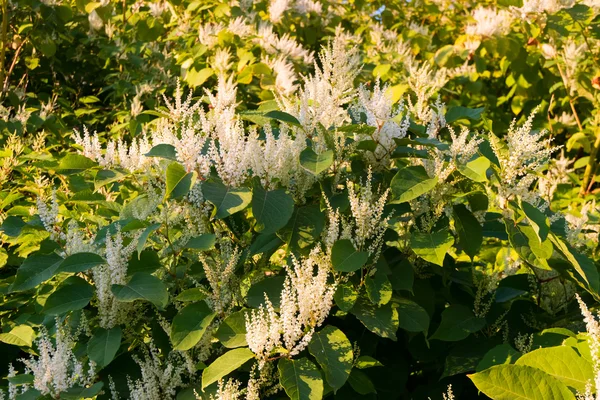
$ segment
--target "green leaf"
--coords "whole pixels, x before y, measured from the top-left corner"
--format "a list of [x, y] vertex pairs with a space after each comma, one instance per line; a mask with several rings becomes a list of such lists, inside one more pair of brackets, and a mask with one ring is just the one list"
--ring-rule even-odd
[[160, 309], [163, 309], [168, 303], [168, 294], [167, 289], [163, 282], [158, 278], [150, 274], [142, 272], [135, 273], [126, 285], [112, 285], [111, 290], [114, 296], [121, 302], [132, 302], [136, 300], [145, 300], [150, 302]]
[[361, 369], [365, 369], [375, 367], [381, 367], [385, 366], [382, 363], [370, 356], [359, 356], [356, 362], [355, 367]]
[[187, 194], [193, 185], [194, 181], [194, 173], [192, 172], [187, 173], [184, 167], [177, 162], [173, 162], [167, 167], [166, 176], [166, 187], [165, 198], [177, 199], [181, 198]]
[[430, 339], [435, 339], [443, 341], [459, 341], [465, 339], [472, 333], [474, 333], [482, 329], [485, 325], [485, 319], [476, 317], [470, 308], [462, 305], [452, 305], [443, 310], [441, 322], [436, 332], [432, 335]]
[[252, 285], [248, 291], [247, 298], [247, 303], [250, 307], [257, 308], [265, 302], [265, 293], [275, 308], [279, 308], [281, 292], [283, 288], [285, 277], [281, 276], [271, 276], [273, 277], [268, 277]]
[[278, 364], [279, 378], [280, 382], [289, 398], [292, 400], [321, 400], [323, 395], [323, 383], [320, 372], [314, 364], [306, 358], [301, 358], [296, 360], [284, 359], [280, 360]]
[[198, 343], [213, 320], [216, 314], [211, 311], [206, 302], [202, 301], [201, 302], [190, 304], [180, 310], [173, 320], [170, 335], [174, 350], [184, 351], [192, 348]]
[[244, 187], [240, 188], [230, 188], [218, 182], [203, 182], [201, 188], [202, 192], [205, 198], [215, 206], [212, 217], [216, 219], [221, 219], [240, 211], [246, 208], [250, 203], [252, 199], [252, 193], [249, 189]]
[[374, 333], [382, 337], [396, 341], [396, 334], [399, 325], [398, 312], [395, 306], [391, 303], [378, 307], [369, 302], [367, 299], [360, 297], [351, 311], [361, 322], [365, 327]]
[[278, 232], [278, 236], [285, 242], [292, 251], [300, 250], [309, 248], [313, 243], [319, 239], [325, 224], [325, 215], [320, 209], [318, 205], [307, 206], [295, 208], [291, 218], [286, 225]]
[[516, 361], [516, 365], [525, 365], [539, 369], [547, 373], [572, 388], [579, 392], [584, 393], [586, 389], [586, 384], [593, 381], [595, 376], [592, 365], [575, 351], [571, 346], [562, 346], [550, 347], [537, 349], [523, 355]]
[[327, 170], [333, 164], [334, 158], [334, 154], [332, 150], [328, 150], [320, 154], [316, 154], [311, 148], [307, 148], [300, 153], [300, 162], [301, 166], [314, 175], [318, 175], [323, 172]]
[[191, 67], [185, 75], [185, 81], [193, 88], [200, 86], [206, 82], [214, 73], [214, 70], [211, 68], [205, 68], [198, 70], [194, 67]]
[[269, 118], [278, 120], [295, 126], [301, 127], [301, 125], [297, 118], [285, 112], [277, 110], [273, 110], [266, 113], [265, 116]]
[[146, 242], [150, 234], [158, 229], [161, 225], [160, 223], [156, 223], [147, 227], [144, 231], [139, 237], [136, 249], [138, 254], [138, 259], [140, 259], [143, 250]]
[[235, 348], [245, 346], [247, 346], [246, 337], [245, 314], [247, 311], [242, 310], [231, 314], [220, 324], [215, 336], [226, 348]]
[[163, 143], [155, 146], [147, 153], [144, 155], [147, 157], [155, 157], [162, 158], [174, 161], [177, 161], [177, 152], [174, 146], [170, 144]]
[[546, 260], [551, 257], [553, 252], [552, 243], [548, 240], [542, 243], [539, 240], [538, 236], [532, 227], [527, 225], [515, 225], [511, 220], [505, 220], [505, 224], [510, 243], [512, 247], [517, 253], [521, 259], [534, 266], [545, 269], [549, 269]]
[[348, 380], [349, 383], [353, 390], [361, 395], [365, 396], [372, 393], [377, 393], [376, 389], [374, 385], [367, 375], [363, 372], [357, 369], [353, 369]]
[[67, 312], [81, 309], [87, 306], [94, 295], [94, 291], [93, 287], [80, 277], [75, 276], [71, 276], [62, 283], [60, 287], [47, 298], [42, 313], [49, 315], [59, 315]]
[[399, 321], [399, 327], [409, 332], [427, 332], [430, 320], [429, 316], [425, 309], [415, 302], [411, 300], [401, 298], [396, 301]]
[[56, 272], [65, 272], [74, 273], [83, 272], [92, 268], [98, 266], [106, 264], [106, 261], [100, 256], [94, 253], [85, 252], [83, 253], [76, 253], [69, 256], [62, 261], [59, 266]]
[[454, 238], [446, 228], [442, 230], [434, 233], [414, 232], [411, 234], [410, 243], [412, 249], [417, 255], [425, 260], [437, 265], [442, 266], [445, 257], [448, 251], [452, 246], [454, 242]]
[[459, 164], [457, 168], [460, 173], [466, 177], [476, 182], [488, 182], [487, 171], [491, 164], [490, 160], [487, 157], [481, 156], [470, 161], [465, 164]]
[[0, 227], [0, 231], [4, 232], [7, 236], [12, 237], [18, 237], [23, 227], [27, 225], [22, 219], [21, 217], [15, 216], [8, 216], [3, 222]]
[[409, 166], [398, 171], [391, 181], [391, 190], [392, 194], [390, 204], [397, 204], [413, 200], [426, 193], [434, 188], [438, 181], [438, 177], [430, 178], [425, 170], [422, 166]]
[[207, 296], [205, 291], [200, 288], [191, 288], [183, 291], [174, 299], [182, 302], [186, 302], [199, 301], [204, 300]]
[[575, 397], [566, 385], [544, 372], [536, 368], [520, 365], [503, 364], [495, 366], [481, 372], [474, 374], [468, 376], [473, 382], [479, 390], [489, 397], [495, 400], [546, 400], [550, 399], [575, 400]]
[[63, 260], [61, 257], [53, 253], [52, 254], [42, 255], [38, 254], [28, 257], [19, 268], [14, 281], [11, 287], [12, 292], [31, 290], [41, 283], [51, 278], [54, 274]]
[[540, 242], [544, 242], [548, 236], [549, 230], [549, 222], [547, 217], [537, 208], [530, 204], [526, 202], [522, 201], [521, 206], [531, 225], [538, 237]]
[[388, 303], [391, 299], [392, 295], [392, 286], [386, 274], [379, 268], [373, 276], [367, 276], [365, 280], [365, 285], [367, 294], [372, 303], [379, 305], [383, 305]]
[[510, 364], [517, 360], [521, 354], [518, 352], [510, 345], [505, 343], [505, 344], [498, 345], [493, 348], [487, 352], [478, 364], [475, 371], [479, 372], [489, 368], [495, 365], [506, 364]]
[[290, 219], [294, 210], [294, 199], [282, 189], [267, 191], [263, 189], [260, 183], [255, 181], [252, 198], [252, 212], [256, 220], [255, 230], [264, 234], [273, 233], [284, 227]]
[[202, 387], [203, 389], [213, 383], [216, 382], [237, 369], [250, 360], [254, 358], [254, 353], [246, 347], [231, 350], [222, 355], [210, 364], [202, 373]]
[[102, 369], [111, 363], [120, 347], [122, 335], [121, 328], [117, 326], [110, 329], [98, 328], [87, 344], [87, 351], [89, 358], [97, 364]]
[[35, 334], [33, 330], [30, 326], [26, 325], [19, 325], [11, 329], [8, 333], [0, 333], [0, 341], [11, 345], [28, 347], [32, 346], [33, 339]]
[[308, 347], [309, 351], [315, 358], [323, 370], [328, 384], [333, 388], [335, 392], [344, 385], [350, 374], [353, 364], [353, 352], [352, 345], [343, 332], [334, 326], [329, 325], [314, 335]]
[[68, 154], [60, 160], [57, 170], [58, 171], [64, 174], [72, 174], [81, 172], [93, 167], [98, 166], [96, 162], [82, 155], [76, 154]]
[[214, 248], [215, 242], [216, 242], [216, 238], [215, 234], [202, 234], [202, 235], [190, 238], [187, 243], [185, 247], [201, 251], [206, 251]]
[[358, 297], [358, 292], [351, 283], [342, 283], [337, 285], [336, 291], [334, 294], [334, 300], [336, 305], [343, 311], [347, 312], [351, 310], [355, 303]]
[[450, 108], [445, 115], [446, 123], [449, 124], [458, 120], [461, 119], [480, 120], [482, 112], [486, 109], [484, 107], [472, 109], [465, 107], [460, 106], [456, 106]]
[[482, 228], [479, 222], [471, 212], [462, 204], [458, 204], [453, 207], [453, 212], [455, 219], [455, 227], [459, 237], [459, 243], [462, 249], [472, 260], [478, 254], [482, 244], [483, 238], [483, 233]]
[[551, 232], [548, 236], [549, 240], [553, 243], [556, 249], [573, 267], [582, 280], [587, 284], [587, 289], [596, 294], [600, 291], [600, 279], [597, 268], [592, 260], [583, 254], [580, 253], [569, 245], [561, 240], [558, 236]]
[[343, 239], [335, 242], [333, 246], [332, 245], [331, 258], [333, 267], [336, 271], [345, 272], [353, 272], [363, 267], [368, 259], [368, 253], [361, 251], [357, 251], [352, 243], [349, 239]]

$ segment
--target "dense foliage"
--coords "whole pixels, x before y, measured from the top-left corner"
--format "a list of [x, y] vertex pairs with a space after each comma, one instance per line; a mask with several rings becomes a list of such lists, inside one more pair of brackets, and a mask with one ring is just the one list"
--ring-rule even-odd
[[600, 59], [600, 3], [596, 0], [499, 0], [495, 2], [446, 1], [208, 0], [139, 1], [1, 0], [0, 109], [0, 352], [3, 399], [319, 399], [323, 398], [442, 399], [600, 399], [600, 323], [593, 313], [600, 300], [599, 237]]

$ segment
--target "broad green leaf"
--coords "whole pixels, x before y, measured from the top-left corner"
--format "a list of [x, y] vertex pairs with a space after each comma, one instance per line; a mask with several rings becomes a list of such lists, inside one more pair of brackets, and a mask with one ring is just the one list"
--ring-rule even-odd
[[511, 220], [505, 220], [506, 231], [512, 248], [516, 251], [520, 258], [531, 265], [544, 269], [549, 269], [546, 259], [552, 256], [553, 250], [551, 242], [548, 240], [542, 243], [539, 240], [538, 236], [532, 227], [527, 225], [515, 225]]
[[342, 283], [337, 285], [336, 291], [334, 294], [334, 300], [336, 305], [343, 311], [347, 312], [351, 310], [355, 303], [358, 297], [358, 292], [354, 287], [352, 283]]
[[572, 266], [591, 292], [597, 294], [600, 289], [600, 277], [597, 269], [593, 261], [585, 255], [580, 253], [553, 233], [548, 234], [549, 239], [553, 244], [556, 249]]
[[384, 366], [382, 363], [370, 356], [359, 356], [356, 362], [355, 366], [360, 369], [365, 369], [375, 367], [380, 367]]
[[82, 155], [76, 154], [68, 154], [60, 160], [57, 170], [58, 171], [64, 174], [71, 174], [81, 172], [88, 169], [96, 166], [98, 164], [96, 162]]
[[240, 188], [230, 188], [218, 182], [203, 182], [201, 188], [202, 192], [205, 198], [215, 206], [212, 217], [216, 219], [221, 219], [240, 211], [246, 208], [250, 203], [252, 199], [252, 193], [249, 189], [244, 187]]
[[202, 373], [202, 389], [223, 378], [240, 367], [248, 361], [254, 358], [254, 353], [248, 348], [244, 347], [231, 350], [222, 355], [210, 364]]
[[175, 298], [176, 301], [187, 302], [192, 302], [204, 300], [207, 296], [206, 291], [200, 288], [191, 288], [183, 291]]
[[429, 316], [425, 309], [415, 302], [411, 300], [401, 298], [403, 299], [393, 300], [398, 305], [397, 310], [398, 311], [399, 327], [410, 332], [427, 332], [430, 320]]
[[320, 236], [325, 224], [325, 215], [320, 209], [318, 205], [308, 205], [310, 206], [299, 207], [295, 208], [292, 216], [284, 228], [279, 230], [278, 235], [288, 246], [292, 251], [301, 250], [310, 247]]
[[60, 287], [47, 298], [42, 313], [49, 315], [59, 315], [71, 311], [82, 309], [88, 305], [94, 294], [94, 288], [82, 278], [75, 276], [71, 276], [62, 283]]
[[265, 303], [265, 294], [276, 309], [279, 308], [281, 292], [283, 288], [285, 277], [281, 276], [274, 276], [272, 277], [268, 277], [252, 285], [248, 291], [247, 298], [247, 304], [253, 308], [258, 308], [260, 305]]
[[435, 339], [445, 341], [459, 341], [465, 339], [472, 333], [474, 333], [482, 329], [485, 325], [485, 319], [476, 317], [471, 309], [462, 305], [451, 305], [444, 310], [441, 315], [441, 322], [436, 332], [432, 335], [430, 339]]
[[369, 377], [363, 372], [357, 369], [353, 369], [348, 380], [349, 383], [353, 390], [362, 395], [367, 395], [373, 393], [377, 393], [376, 389], [373, 383]]
[[420, 257], [427, 261], [440, 266], [443, 266], [444, 259], [448, 251], [454, 243], [454, 238], [446, 228], [442, 230], [434, 233], [414, 232], [411, 234], [410, 243], [412, 250]]
[[571, 346], [562, 346], [550, 347], [537, 349], [523, 355], [516, 361], [516, 365], [524, 365], [536, 368], [541, 370], [561, 381], [566, 385], [581, 393], [585, 392], [587, 383], [593, 381], [595, 377], [592, 364], [579, 355]]
[[319, 154], [315, 153], [312, 149], [307, 148], [300, 153], [300, 162], [301, 166], [314, 175], [318, 175], [327, 170], [333, 163], [334, 155], [332, 150], [328, 150], [323, 153]]
[[33, 340], [35, 334], [33, 330], [30, 326], [26, 325], [18, 325], [6, 333], [0, 333], [0, 341], [11, 345], [20, 346], [31, 347]]
[[255, 230], [264, 234], [273, 233], [284, 227], [290, 219], [294, 210], [294, 199], [282, 189], [267, 191], [263, 189], [259, 182], [255, 182], [253, 190], [252, 201], [252, 212], [256, 220]]
[[22, 219], [21, 217], [13, 216], [8, 216], [2, 223], [0, 227], [0, 231], [10, 237], [18, 237], [23, 227], [27, 225]]
[[372, 304], [366, 299], [360, 297], [350, 312], [355, 315], [367, 329], [382, 337], [391, 339], [395, 341], [399, 323], [398, 311], [395, 306], [391, 303], [378, 307]]
[[336, 271], [345, 272], [353, 272], [358, 270], [364, 266], [368, 259], [368, 253], [361, 251], [357, 251], [352, 243], [349, 239], [343, 239], [335, 242], [332, 248], [331, 255], [331, 259], [333, 267]]
[[96, 363], [100, 368], [107, 367], [114, 358], [120, 347], [122, 335], [121, 328], [117, 326], [111, 329], [97, 328], [94, 334], [87, 344], [87, 353], [90, 359]]
[[550, 399], [575, 400], [575, 396], [563, 383], [537, 368], [521, 365], [504, 364], [502, 365], [497, 365], [486, 370], [468, 376], [479, 390], [489, 397], [495, 400], [546, 400]]
[[177, 152], [174, 146], [170, 144], [162, 143], [157, 145], [152, 147], [152, 148], [149, 152], [144, 155], [147, 157], [155, 157], [162, 158], [174, 161], [177, 161]]
[[455, 227], [459, 237], [459, 243], [463, 251], [472, 259], [477, 255], [481, 247], [483, 239], [483, 235], [482, 228], [479, 222], [471, 212], [462, 204], [458, 204], [453, 207], [453, 212], [455, 219]]
[[352, 345], [343, 332], [334, 326], [328, 325], [320, 331], [313, 335], [312, 339], [308, 347], [309, 351], [315, 358], [323, 370], [328, 384], [336, 391], [343, 386], [350, 374], [353, 364], [353, 352]]
[[273, 110], [266, 113], [265, 116], [269, 118], [274, 119], [296, 126], [301, 127], [301, 125], [297, 118], [285, 112], [277, 110]]
[[379, 268], [373, 276], [367, 276], [365, 279], [365, 285], [367, 294], [372, 303], [379, 305], [383, 305], [388, 303], [391, 299], [392, 295], [392, 286], [386, 274]]
[[213, 234], [202, 234], [202, 235], [190, 238], [187, 243], [185, 247], [196, 250], [202, 251], [206, 251], [214, 248], [216, 240], [216, 236]]
[[138, 259], [140, 259], [142, 251], [143, 251], [145, 244], [150, 234], [158, 229], [161, 225], [160, 223], [156, 223], [147, 227], [139, 238], [138, 241], [136, 248], [138, 255]]
[[235, 348], [245, 346], [247, 346], [246, 337], [245, 315], [247, 311], [242, 310], [231, 314], [224, 320], [220, 324], [215, 336], [226, 348]]
[[170, 335], [174, 350], [184, 351], [190, 349], [198, 343], [204, 334], [207, 328], [216, 316], [204, 301], [190, 304], [183, 308], [173, 319]]
[[447, 123], [449, 124], [461, 119], [480, 120], [482, 112], [486, 109], [484, 107], [472, 109], [466, 107], [460, 106], [456, 106], [450, 108], [446, 113], [445, 118]]
[[203, 68], [199, 70], [193, 67], [186, 72], [184, 80], [192, 87], [195, 88], [203, 84], [214, 74], [214, 70], [211, 68]]
[[549, 222], [547, 217], [539, 209], [528, 203], [524, 201], [520, 203], [523, 210], [535, 232], [538, 236], [540, 242], [544, 242], [548, 236], [549, 230]]
[[422, 166], [411, 166], [399, 170], [396, 175], [392, 178], [391, 184], [391, 190], [392, 194], [390, 204], [397, 204], [413, 200], [433, 189], [437, 183], [438, 177], [430, 178], [425, 170]]
[[166, 176], [166, 185], [165, 198], [178, 199], [186, 195], [194, 184], [194, 172], [187, 173], [184, 167], [177, 162], [173, 162], [167, 167]]
[[510, 364], [519, 358], [521, 354], [508, 344], [504, 344], [498, 345], [493, 348], [487, 352], [478, 364], [475, 371], [480, 372], [491, 367], [495, 365], [506, 364]]
[[51, 278], [54, 274], [63, 260], [63, 259], [55, 253], [42, 255], [38, 254], [28, 257], [19, 268], [16, 274], [15, 280], [11, 286], [11, 291], [15, 292], [28, 290], [34, 288], [41, 283]]
[[59, 266], [56, 272], [67, 272], [74, 273], [83, 272], [97, 266], [101, 265], [106, 264], [106, 261], [100, 256], [94, 253], [76, 253], [69, 256], [62, 261]]
[[113, 294], [119, 301], [126, 302], [132, 302], [136, 300], [145, 300], [154, 304], [157, 308], [162, 309], [168, 304], [168, 293], [165, 284], [158, 278], [150, 274], [142, 272], [135, 273], [126, 285], [112, 285], [111, 290]]
[[457, 168], [460, 173], [470, 179], [476, 182], [484, 182], [488, 181], [487, 175], [487, 171], [491, 164], [488, 158], [481, 156], [464, 164], [460, 164]]
[[287, 359], [283, 358], [278, 362], [279, 380], [290, 400], [321, 400], [323, 395], [323, 383], [321, 374], [315, 365], [306, 358], [294, 359]]

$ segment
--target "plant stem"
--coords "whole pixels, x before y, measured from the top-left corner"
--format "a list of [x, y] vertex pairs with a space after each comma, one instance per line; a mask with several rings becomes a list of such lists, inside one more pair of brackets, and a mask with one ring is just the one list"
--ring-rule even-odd
[[7, 30], [8, 32], [8, 5], [7, 7], [8, 0], [1, 0], [2, 18], [2, 24], [0, 58], [0, 83], [3, 83], [5, 78], [5, 61], [6, 49], [8, 45]]

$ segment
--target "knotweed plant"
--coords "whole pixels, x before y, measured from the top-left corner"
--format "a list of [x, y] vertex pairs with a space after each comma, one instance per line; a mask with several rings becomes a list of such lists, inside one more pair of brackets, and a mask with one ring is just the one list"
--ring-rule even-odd
[[[597, 321], [581, 300], [595, 305], [600, 299], [598, 264], [598, 120], [598, 7], [592, 2], [525, 1], [520, 7], [439, 1], [374, 3], [291, 0], [204, 2], [29, 2], [18, 0], [5, 3], [0, 68], [0, 179], [0, 323], [8, 398], [218, 399], [425, 398], [530, 398], [598, 398]], [[583, 333], [575, 302], [580, 304], [588, 330]]]

